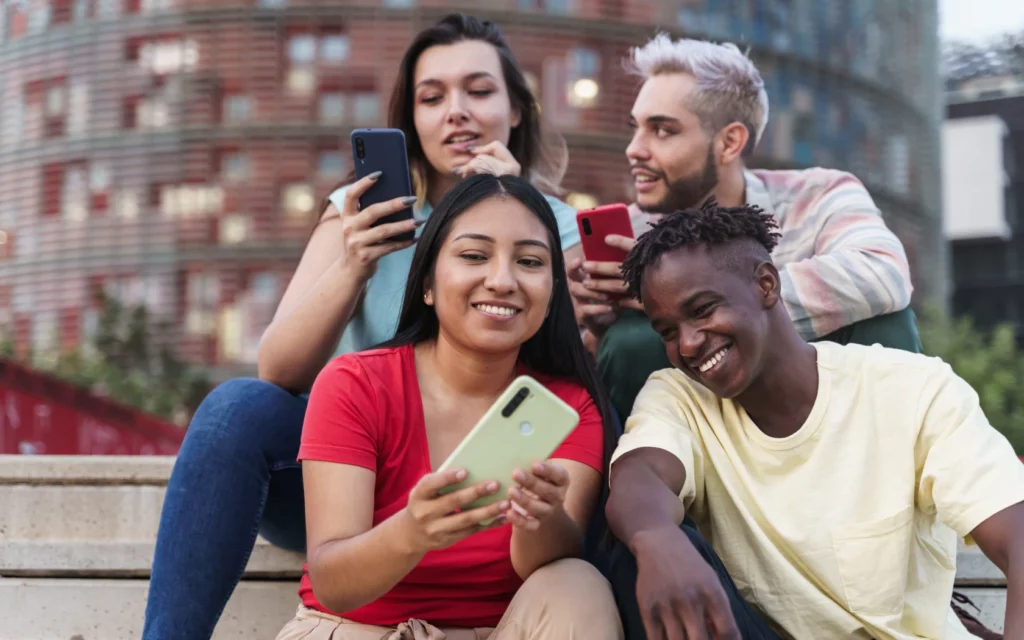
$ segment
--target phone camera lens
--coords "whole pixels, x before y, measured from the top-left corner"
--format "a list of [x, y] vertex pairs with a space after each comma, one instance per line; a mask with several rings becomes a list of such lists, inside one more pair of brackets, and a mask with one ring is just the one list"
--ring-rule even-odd
[[358, 158], [363, 159], [365, 156], [365, 150], [363, 140], [362, 138], [356, 138], [356, 149]]
[[582, 227], [585, 235], [589, 236], [592, 232], [590, 223], [589, 218], [582, 218]]
[[518, 392], [517, 396], [524, 399], [529, 395], [529, 391], [527, 388], [523, 388]]

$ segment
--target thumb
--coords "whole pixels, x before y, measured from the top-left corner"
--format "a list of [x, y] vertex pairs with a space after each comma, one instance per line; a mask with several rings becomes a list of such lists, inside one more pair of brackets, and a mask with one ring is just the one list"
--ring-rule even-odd
[[628, 252], [632, 250], [635, 244], [635, 239], [616, 234], [611, 234], [605, 237], [605, 242], [608, 246]]

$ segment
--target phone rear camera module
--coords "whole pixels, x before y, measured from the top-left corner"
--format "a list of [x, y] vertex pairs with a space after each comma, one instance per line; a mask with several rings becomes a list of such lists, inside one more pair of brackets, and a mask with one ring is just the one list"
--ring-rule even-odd
[[533, 430], [533, 425], [529, 422], [525, 421], [520, 424], [520, 433], [523, 435], [528, 435], [532, 434]]
[[365, 158], [365, 148], [364, 143], [362, 138], [356, 138], [356, 147], [357, 157], [361, 159]]
[[589, 218], [582, 218], [582, 225], [583, 231], [585, 235], [590, 236], [592, 233], [590, 222]]

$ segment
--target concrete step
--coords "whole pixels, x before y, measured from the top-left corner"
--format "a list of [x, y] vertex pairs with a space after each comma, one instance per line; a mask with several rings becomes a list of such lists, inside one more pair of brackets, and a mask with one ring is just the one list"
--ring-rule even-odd
[[[141, 637], [148, 585], [146, 580], [89, 580], [33, 578], [0, 578], [0, 640], [136, 640]], [[296, 593], [297, 585], [291, 581], [271, 582], [249, 580], [242, 582], [229, 602], [213, 636], [214, 640], [273, 640], [285, 623], [293, 617], [299, 601]]]
[[[162, 504], [173, 461], [171, 457], [126, 457], [0, 456], [0, 576], [149, 577]], [[304, 556], [274, 547], [259, 538], [246, 570], [245, 578], [299, 578]]]

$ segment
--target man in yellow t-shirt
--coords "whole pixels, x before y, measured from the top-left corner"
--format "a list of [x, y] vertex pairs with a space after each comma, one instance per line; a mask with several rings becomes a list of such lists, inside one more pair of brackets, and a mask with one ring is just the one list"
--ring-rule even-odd
[[701, 208], [668, 215], [639, 239], [622, 269], [633, 293], [638, 295], [675, 368], [654, 373], [639, 394], [612, 461], [607, 517], [620, 544], [608, 568], [629, 638], [852, 638], [907, 639], [972, 638], [950, 608], [958, 538], [970, 536], [1009, 578], [1006, 638], [1024, 638], [1024, 467], [1005, 438], [990, 426], [972, 389], [939, 359], [878, 346], [808, 344], [797, 334], [780, 299], [780, 277], [769, 256], [777, 239], [772, 218], [753, 205], [726, 209], [711, 201]]

